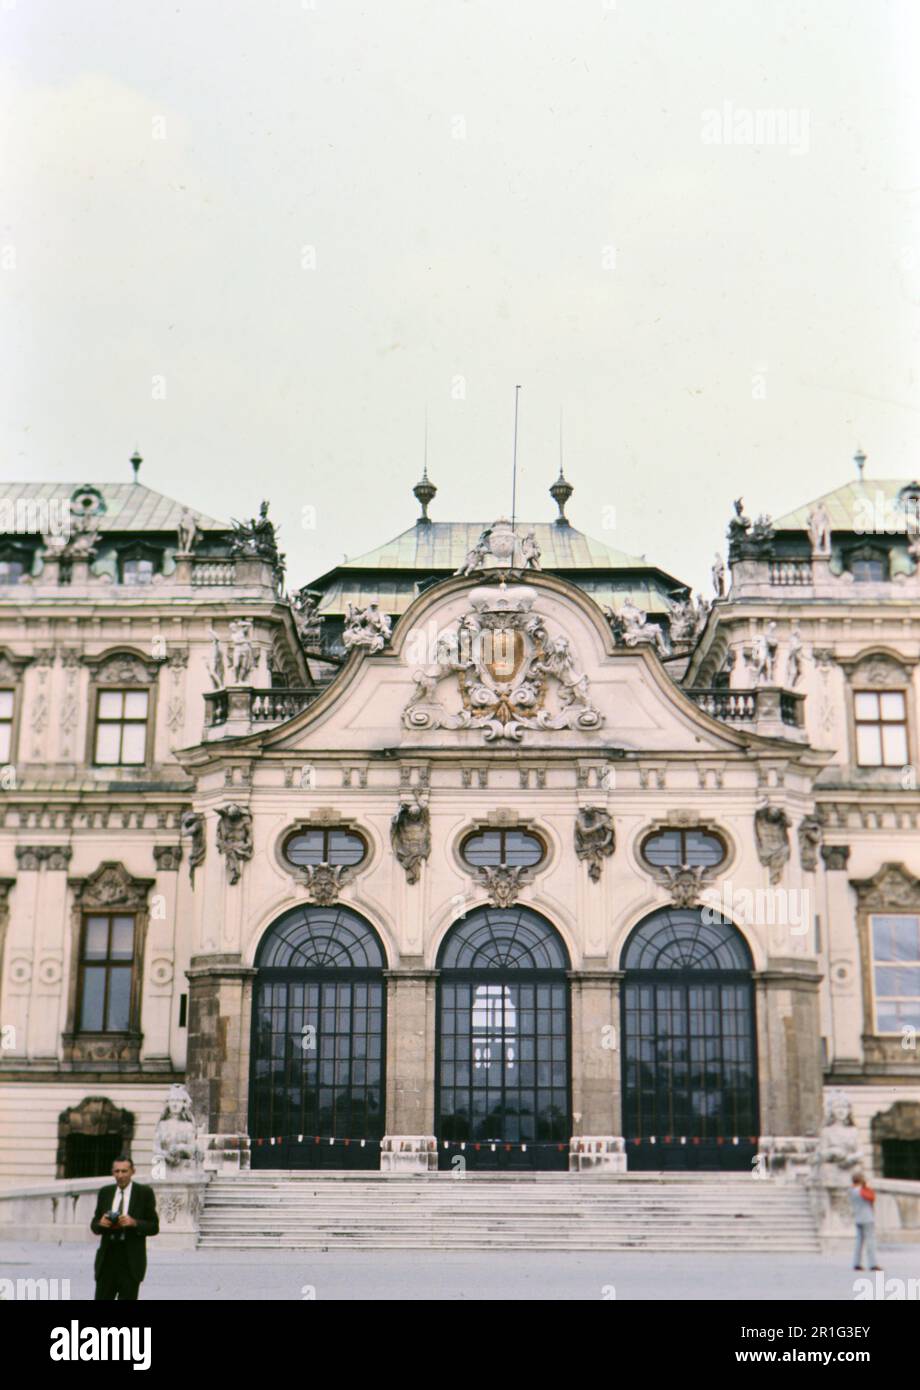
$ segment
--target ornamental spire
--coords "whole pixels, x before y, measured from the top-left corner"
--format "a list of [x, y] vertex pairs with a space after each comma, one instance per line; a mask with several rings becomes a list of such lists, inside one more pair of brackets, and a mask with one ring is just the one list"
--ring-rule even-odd
[[428, 506], [435, 496], [437, 491], [436, 486], [430, 482], [427, 473], [427, 464], [424, 465], [422, 477], [413, 489], [414, 495], [420, 504], [422, 509], [421, 513], [417, 520], [417, 525], [426, 524], [431, 524], [431, 520], [428, 514]]
[[559, 509], [559, 515], [554, 524], [567, 526], [570, 524], [565, 514], [565, 506], [575, 490], [570, 483], [565, 479], [561, 462], [558, 479], [549, 489], [550, 494], [556, 502]]

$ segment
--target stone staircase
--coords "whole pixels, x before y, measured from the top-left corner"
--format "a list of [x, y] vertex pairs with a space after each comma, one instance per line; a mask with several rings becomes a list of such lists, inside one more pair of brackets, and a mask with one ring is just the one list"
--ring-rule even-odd
[[257, 1172], [213, 1179], [208, 1187], [199, 1236], [199, 1248], [325, 1250], [489, 1250], [818, 1252], [820, 1247], [807, 1193], [800, 1185], [730, 1173], [683, 1174], [651, 1173], [586, 1177], [562, 1173], [506, 1176], [499, 1174], [404, 1176], [361, 1173]]

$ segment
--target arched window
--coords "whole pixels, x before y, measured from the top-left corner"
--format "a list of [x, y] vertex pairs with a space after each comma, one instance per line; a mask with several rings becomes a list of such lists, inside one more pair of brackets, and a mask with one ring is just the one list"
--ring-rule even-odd
[[528, 908], [480, 908], [450, 928], [439, 953], [436, 1126], [440, 1166], [450, 1168], [452, 1158], [462, 1149], [468, 1168], [566, 1169], [570, 1132], [568, 981], [569, 958], [563, 942], [549, 922]]
[[488, 829], [474, 832], [466, 837], [461, 844], [461, 856], [471, 868], [494, 867], [534, 867], [545, 858], [545, 848], [541, 839], [531, 832], [519, 829]]
[[630, 937], [623, 954], [623, 968], [627, 970], [728, 970], [749, 971], [753, 968], [750, 952], [742, 937], [731, 924], [713, 914], [715, 921], [704, 920], [704, 909], [673, 909], [656, 913], [637, 928]]
[[643, 841], [641, 849], [642, 857], [653, 867], [693, 867], [714, 868], [726, 858], [725, 845], [721, 838], [713, 832], [702, 829], [688, 829], [681, 827], [669, 827], [653, 832]]
[[750, 1169], [759, 1136], [752, 961], [748, 945], [734, 926], [705, 909], [673, 908], [654, 913], [633, 931], [622, 953], [623, 1119], [629, 1169]]
[[351, 866], [361, 863], [367, 856], [367, 846], [363, 837], [351, 830], [340, 827], [319, 827], [299, 830], [285, 841], [282, 852], [285, 859], [295, 867], [312, 866], [321, 864]]
[[379, 1167], [380, 1140], [385, 1128], [385, 1012], [384, 953], [379, 937], [368, 922], [348, 907], [302, 905], [282, 915], [264, 935], [256, 954], [249, 1123], [253, 1168], [326, 1167], [330, 1168]]

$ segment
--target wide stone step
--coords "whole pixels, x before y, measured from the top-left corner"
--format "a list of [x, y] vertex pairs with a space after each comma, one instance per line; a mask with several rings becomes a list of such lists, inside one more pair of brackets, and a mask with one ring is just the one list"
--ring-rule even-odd
[[364, 1250], [527, 1251], [729, 1251], [813, 1253], [820, 1249], [808, 1196], [801, 1187], [750, 1178], [749, 1174], [672, 1175], [668, 1174], [614, 1175], [524, 1174], [410, 1175], [270, 1172], [215, 1179], [207, 1189], [198, 1246], [216, 1249]]

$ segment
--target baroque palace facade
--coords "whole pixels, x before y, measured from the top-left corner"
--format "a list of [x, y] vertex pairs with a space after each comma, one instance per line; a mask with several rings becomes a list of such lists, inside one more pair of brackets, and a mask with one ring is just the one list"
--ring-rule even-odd
[[128, 484], [8, 485], [0, 499], [0, 1181], [8, 1186], [103, 1173], [124, 1149], [145, 1169], [169, 1084], [188, 1086], [211, 1167], [446, 1169], [461, 1152], [472, 1169], [725, 1169], [808, 1164], [829, 1107], [877, 1176], [920, 1178], [920, 794], [917, 789], [920, 602], [919, 485], [860, 478], [778, 520], [748, 518], [739, 498], [707, 602], [662, 569], [584, 536], [565, 517], [571, 488], [560, 473], [551, 523], [444, 523], [427, 516], [436, 490], [425, 476], [415, 489], [422, 515], [397, 539], [288, 595], [268, 508], [247, 525], [197, 515], [139, 483]]

